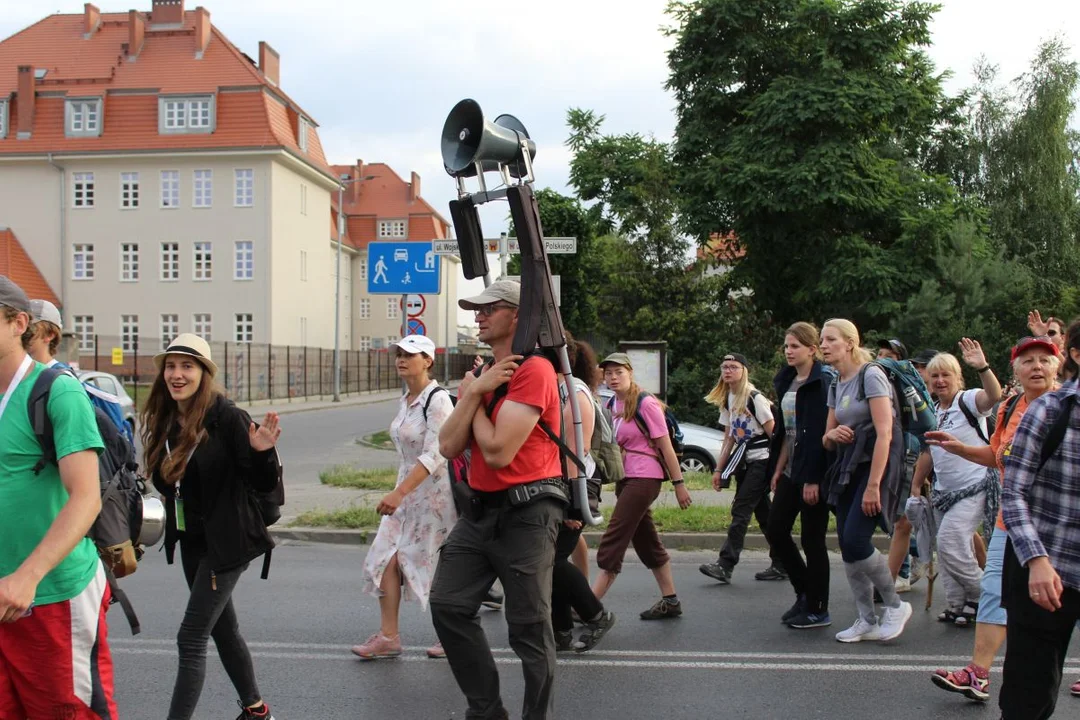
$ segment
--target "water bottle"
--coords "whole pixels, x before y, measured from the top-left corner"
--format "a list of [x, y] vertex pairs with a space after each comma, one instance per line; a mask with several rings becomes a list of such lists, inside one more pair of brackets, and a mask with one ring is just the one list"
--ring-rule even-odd
[[910, 408], [913, 421], [917, 421], [919, 413], [925, 410], [927, 407], [925, 400], [919, 392], [913, 386], [909, 385], [904, 388], [903, 392], [905, 404]]

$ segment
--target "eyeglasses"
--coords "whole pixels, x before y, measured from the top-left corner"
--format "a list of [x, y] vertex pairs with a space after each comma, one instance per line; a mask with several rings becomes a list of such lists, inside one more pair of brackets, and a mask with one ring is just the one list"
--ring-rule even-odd
[[742, 369], [742, 365], [737, 364], [735, 365], [723, 365], [721, 368], [722, 372], [736, 372]]
[[512, 309], [516, 306], [505, 304], [492, 303], [475, 307], [473, 311], [476, 315], [485, 316], [491, 316], [496, 311], [502, 309]]
[[1051, 329], [1050, 328], [1047, 332], [1047, 336], [1052, 337], [1054, 337], [1060, 334], [1057, 330]]

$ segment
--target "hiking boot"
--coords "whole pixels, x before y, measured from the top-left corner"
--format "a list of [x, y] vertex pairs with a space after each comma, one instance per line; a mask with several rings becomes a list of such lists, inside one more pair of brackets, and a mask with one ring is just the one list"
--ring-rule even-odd
[[446, 659], [446, 653], [440, 641], [434, 644], [434, 645], [427, 649], [426, 654], [428, 658], [435, 659]]
[[730, 584], [731, 574], [731, 570], [724, 567], [718, 562], [710, 563], [699, 565], [699, 571], [703, 574], [712, 578], [718, 581], [722, 584]]
[[363, 644], [351, 647], [352, 653], [365, 660], [370, 660], [399, 657], [403, 651], [399, 635], [393, 638], [386, 637], [380, 633], [372, 634]]
[[649, 609], [640, 614], [641, 620], [652, 620], [674, 618], [682, 615], [682, 611], [681, 602], [671, 603], [667, 598], [662, 598]]
[[[981, 671], [972, 664], [960, 670], [950, 672], [943, 669], [937, 669], [931, 677], [933, 683], [944, 690], [962, 694], [973, 701], [986, 702], [989, 698], [989, 677], [987, 671]], [[980, 672], [986, 674], [980, 677]]]
[[269, 707], [265, 702], [258, 708], [251, 708], [245, 707], [241, 701], [237, 701], [238, 705], [243, 709], [237, 720], [274, 720]]
[[575, 642], [573, 636], [572, 630], [560, 631], [555, 629], [554, 633], [556, 648], [556, 652], [567, 652], [574, 649]]
[[830, 626], [832, 624], [830, 616], [827, 611], [817, 613], [804, 612], [793, 618], [787, 623], [789, 627], [796, 629], [810, 629]]
[[493, 587], [489, 589], [485, 599], [481, 602], [482, 607], [497, 611], [502, 609], [504, 597], [503, 593], [500, 592]]
[[899, 608], [885, 608], [880, 624], [880, 635], [879, 640], [884, 641], [888, 641], [896, 638], [902, 633], [906, 625], [912, 614], [912, 607], [910, 603], [902, 602]]
[[878, 624], [872, 624], [859, 617], [851, 627], [836, 634], [836, 640], [843, 643], [854, 643], [864, 641], [872, 641], [879, 640], [881, 636], [880, 628]]
[[755, 574], [755, 579], [759, 581], [784, 581], [788, 579], [788, 576], [785, 570], [781, 566], [773, 565], [763, 571]]
[[793, 606], [782, 615], [781, 620], [782, 624], [787, 624], [796, 617], [805, 613], [807, 609], [807, 603], [804, 595], [799, 595]]
[[[599, 641], [614, 624], [616, 618], [614, 613], [605, 609], [598, 620], [586, 624], [585, 629], [573, 645], [574, 651], [578, 653], [586, 652], [597, 644]], [[679, 613], [681, 613], [681, 609], [677, 606]]]

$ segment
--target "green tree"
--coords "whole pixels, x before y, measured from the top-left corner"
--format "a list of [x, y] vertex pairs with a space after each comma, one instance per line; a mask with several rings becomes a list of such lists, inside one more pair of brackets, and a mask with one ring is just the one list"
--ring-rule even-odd
[[669, 9], [676, 22], [668, 85], [676, 98], [677, 125], [673, 159], [678, 168], [682, 226], [702, 244], [714, 233], [732, 232], [746, 254], [733, 271], [741, 283], [753, 289], [756, 305], [784, 323], [797, 319], [845, 315], [864, 327], [884, 327], [921, 283], [958, 211], [949, 181], [924, 170], [919, 161], [933, 133], [956, 109], [945, 103], [941, 83], [924, 51], [930, 40], [928, 25], [935, 6], [896, 0], [774, 0], [752, 3], [741, 0], [674, 2]]

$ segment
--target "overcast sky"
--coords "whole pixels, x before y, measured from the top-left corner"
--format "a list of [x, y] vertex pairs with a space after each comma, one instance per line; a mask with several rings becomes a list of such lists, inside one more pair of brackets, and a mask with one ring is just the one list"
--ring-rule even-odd
[[[472, 2], [464, 4], [445, 0], [405, 0], [397, 2], [318, 0], [204, 0], [215, 25], [246, 53], [257, 58], [258, 41], [266, 40], [281, 53], [281, 86], [319, 122], [322, 141], [331, 163], [385, 161], [407, 180], [411, 169], [422, 175], [422, 194], [448, 218], [447, 203], [456, 195], [453, 181], [443, 172], [438, 139], [447, 112], [462, 98], [474, 97], [490, 117], [508, 112], [521, 118], [537, 144], [537, 185], [567, 192], [566, 110], [571, 107], [586, 107], [606, 116], [607, 132], [638, 132], [669, 140], [674, 128], [673, 101], [663, 87], [667, 75], [664, 0], [547, 0], [541, 3]], [[1080, 3], [1070, 0], [938, 0], [942, 7], [933, 24], [934, 44], [930, 52], [939, 69], [952, 70], [951, 93], [970, 84], [972, 63], [982, 54], [1001, 67], [1003, 79], [1023, 73], [1039, 42], [1060, 33], [1072, 47], [1073, 57], [1080, 61]], [[6, 0], [0, 18], [0, 37], [7, 36], [40, 19], [43, 12], [82, 13], [81, 0], [23, 3]], [[506, 228], [506, 204], [495, 204], [481, 213], [487, 237]], [[131, 0], [117, 5], [98, 0], [103, 12], [150, 8], [150, 0]]]

